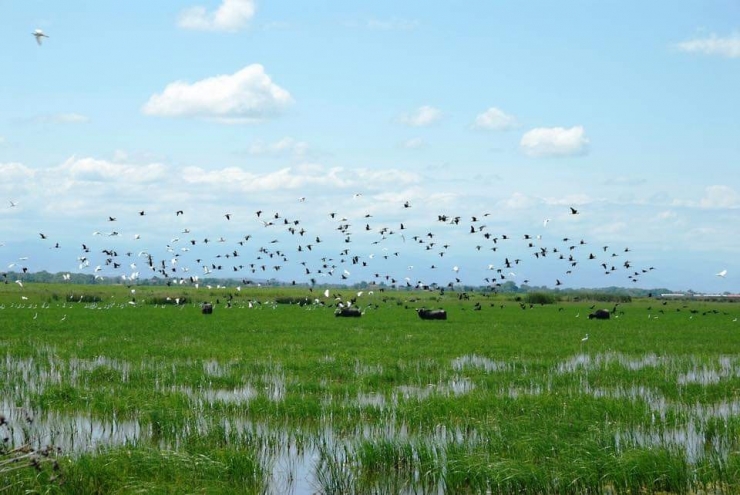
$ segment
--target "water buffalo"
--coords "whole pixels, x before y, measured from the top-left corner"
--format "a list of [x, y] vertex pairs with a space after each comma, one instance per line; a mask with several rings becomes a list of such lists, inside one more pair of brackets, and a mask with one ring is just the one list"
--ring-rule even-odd
[[604, 309], [599, 309], [594, 312], [589, 314], [588, 317], [590, 319], [609, 319], [610, 317], [610, 313], [608, 310]]
[[444, 309], [434, 309], [418, 308], [417, 312], [420, 318], [426, 320], [447, 320], [447, 314]]
[[201, 306], [201, 310], [202, 314], [212, 314], [213, 310], [213, 305], [210, 303], [203, 303]]
[[347, 307], [345, 308], [337, 308], [334, 314], [336, 318], [337, 317], [359, 317], [363, 314], [360, 309], [355, 307]]

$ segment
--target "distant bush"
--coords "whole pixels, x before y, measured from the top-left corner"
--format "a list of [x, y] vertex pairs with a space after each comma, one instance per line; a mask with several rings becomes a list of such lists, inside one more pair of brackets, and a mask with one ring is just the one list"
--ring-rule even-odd
[[568, 299], [575, 302], [582, 301], [604, 302], [625, 303], [632, 302], [632, 297], [628, 294], [611, 293], [601, 292], [582, 292], [577, 295], [572, 296]]
[[190, 303], [190, 301], [187, 297], [183, 296], [176, 297], [168, 296], [152, 296], [146, 300], [146, 303], [152, 305], [184, 305]]
[[94, 303], [102, 302], [102, 298], [98, 295], [90, 294], [69, 294], [67, 297], [67, 301], [71, 302]]
[[525, 298], [525, 302], [532, 304], [537, 304], [542, 305], [549, 304], [553, 304], [557, 302], [557, 298], [553, 294], [542, 292], [535, 292], [526, 294]]

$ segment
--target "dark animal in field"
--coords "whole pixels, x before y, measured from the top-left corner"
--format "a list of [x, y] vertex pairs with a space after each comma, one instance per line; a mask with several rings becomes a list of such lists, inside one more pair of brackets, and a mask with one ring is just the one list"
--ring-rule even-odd
[[201, 310], [202, 314], [212, 314], [213, 312], [213, 305], [210, 303], [203, 303], [201, 306]]
[[434, 309], [418, 308], [417, 312], [420, 318], [426, 320], [447, 320], [447, 314], [444, 309]]
[[599, 309], [594, 312], [589, 314], [588, 317], [590, 319], [609, 319], [610, 317], [610, 311], [605, 309]]
[[347, 307], [345, 308], [339, 308], [334, 312], [335, 317], [359, 317], [363, 315], [360, 309], [355, 307]]

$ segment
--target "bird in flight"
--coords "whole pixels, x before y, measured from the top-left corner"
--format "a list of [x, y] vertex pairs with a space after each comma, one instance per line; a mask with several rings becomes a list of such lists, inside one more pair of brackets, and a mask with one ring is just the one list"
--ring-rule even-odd
[[570, 207], [571, 214], [575, 215], [580, 213], [579, 212], [579, 211], [572, 207]]
[[719, 278], [720, 277], [724, 278], [726, 275], [728, 270], [724, 269], [723, 270], [716, 274]]
[[44, 33], [41, 29], [37, 29], [32, 33], [36, 40], [38, 45], [42, 45], [42, 38], [46, 37], [46, 38], [50, 37]]
[[11, 200], [9, 201], [10, 203], [10, 207], [12, 208], [17, 207], [17, 203], [15, 201]]

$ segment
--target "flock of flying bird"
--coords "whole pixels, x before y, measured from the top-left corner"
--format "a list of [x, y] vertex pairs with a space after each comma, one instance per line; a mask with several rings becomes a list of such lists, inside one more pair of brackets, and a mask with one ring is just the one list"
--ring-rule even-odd
[[[629, 248], [624, 248], [622, 252], [610, 251], [608, 246], [603, 246], [601, 250], [591, 251], [585, 256], [580, 256], [585, 240], [574, 241], [566, 236], [558, 246], [543, 246], [541, 235], [533, 236], [524, 233], [522, 237], [533, 258], [555, 258], [562, 261], [566, 267], [562, 276], [570, 275], [581, 261], [596, 262], [607, 275], [621, 269], [628, 273], [628, 279], [634, 282], [654, 267], [636, 269], [629, 260], [616, 262], [616, 258], [629, 252]], [[336, 230], [343, 236], [343, 249], [321, 256], [318, 266], [309, 267], [307, 259], [299, 261], [310, 284], [318, 283], [317, 277], [331, 277], [338, 273], [341, 280], [348, 280], [350, 273], [348, 266], [359, 265], [364, 268], [372, 264], [373, 253], [363, 260], [348, 247], [352, 240], [351, 225], [346, 218], [331, 212], [330, 217], [337, 220]], [[200, 241], [190, 238], [177, 254], [173, 246], [180, 239], [175, 237], [167, 247], [170, 258], [157, 260], [147, 251], [138, 252], [139, 257], [143, 256], [148, 270], [159, 276], [182, 283], [189, 281], [197, 284], [200, 276], [190, 273], [191, 267], [180, 264], [180, 259], [185, 252], [195, 248], [198, 243], [226, 243], [222, 235], [212, 240], [207, 237]], [[460, 215], [439, 214], [437, 219], [440, 223], [458, 226], [467, 224], [469, 233], [481, 239], [474, 249], [497, 252], [514, 238], [506, 234], [494, 234], [480, 221], [489, 214], [471, 215], [468, 222]], [[277, 271], [290, 261], [288, 251], [274, 248], [278, 240], [271, 240], [268, 246], [259, 247], [256, 257], [248, 263], [231, 263], [232, 276], [246, 271], [247, 276], [255, 276], [270, 269]], [[414, 243], [426, 251], [436, 251], [440, 257], [444, 257], [450, 245], [431, 232], [421, 232], [414, 235], [408, 234], [404, 223], [400, 222], [398, 226], [374, 228], [379, 237], [371, 243], [378, 244], [395, 235]], [[275, 212], [270, 218], [260, 210], [255, 213], [265, 227], [282, 227], [300, 239], [296, 249], [298, 253], [318, 250], [322, 241], [319, 235], [312, 239], [299, 220], [290, 220]], [[494, 289], [505, 281], [516, 276], [513, 269], [522, 262], [520, 258], [505, 256], [500, 265], [488, 264], [483, 270], [489, 273], [481, 280]], [[215, 260], [206, 261], [202, 258], [196, 258], [202, 269], [202, 276], [224, 269], [224, 260], [235, 262], [240, 255], [239, 251], [253, 236], [247, 233], [226, 251], [217, 255]], [[102, 276], [103, 266], [118, 269], [125, 266], [131, 268], [130, 274], [121, 276], [125, 280], [136, 280], [141, 274], [135, 261], [124, 263], [115, 246], [101, 250], [105, 257], [103, 263], [94, 267], [96, 276]], [[410, 277], [374, 272], [371, 277], [372, 283], [383, 283], [393, 287], [400, 285], [423, 287], [438, 286], [436, 282], [427, 284], [418, 280], [412, 281]], [[83, 241], [78, 264], [80, 271], [91, 266], [90, 244]], [[49, 36], [40, 29], [36, 29], [31, 33], [39, 46]], [[458, 266], [453, 266], [455, 278], [446, 285], [451, 287], [460, 282]], [[381, 258], [400, 257], [400, 252], [387, 253], [387, 247]], [[363, 230], [369, 232], [374, 229], [367, 221]], [[570, 206], [570, 214], [578, 215], [580, 211]], [[105, 237], [118, 237], [119, 233], [114, 230]], [[728, 270], [721, 270], [716, 276], [724, 278]], [[45, 233], [39, 233], [42, 242], [49, 240]], [[226, 221], [232, 220], [232, 213], [224, 213]], [[406, 200], [401, 206], [405, 209], [412, 207]], [[124, 250], [126, 257], [132, 257], [131, 250]], [[554, 286], [562, 285], [560, 278], [556, 278]], [[185, 215], [183, 210], [177, 210], [175, 216]], [[547, 227], [550, 218], [543, 221], [543, 227]], [[12, 262], [8, 268], [14, 268], [19, 264]], [[112, 216], [107, 219], [113, 223], [117, 219]], [[184, 229], [180, 234], [189, 234], [190, 230]], [[10, 207], [16, 207], [17, 203], [11, 200]], [[139, 216], [145, 216], [145, 211], [139, 210]], [[27, 273], [28, 267], [22, 266], [22, 271]], [[18, 261], [27, 261], [27, 257], [21, 257]], [[432, 264], [429, 269], [437, 269], [436, 264]], [[52, 247], [61, 248], [56, 241]], [[305, 202], [305, 197], [300, 197], [299, 202]], [[135, 234], [134, 239], [139, 240], [140, 236]], [[354, 194], [357, 199], [362, 194]], [[93, 235], [103, 235], [100, 231]]]
[[[510, 280], [518, 285], [531, 283], [525, 275], [557, 274], [550, 285], [561, 286], [569, 275], [584, 265], [605, 275], [622, 272], [634, 283], [654, 267], [635, 267], [628, 257], [631, 250], [627, 247], [612, 249], [607, 245], [592, 246], [584, 239], [550, 235], [550, 219], [543, 220], [541, 234], [497, 233], [490, 224], [496, 223], [489, 213], [461, 215], [440, 213], [426, 222], [403, 216], [412, 206], [408, 200], [398, 204], [398, 220], [376, 223], [372, 213], [357, 214], [353, 219], [333, 211], [318, 216], [305, 197], [300, 197], [296, 207], [310, 216], [307, 223], [297, 216], [259, 209], [252, 212], [225, 212], [211, 219], [207, 228], [188, 228], [188, 214], [184, 210], [149, 215], [145, 209], [100, 218], [107, 227], [93, 232], [88, 238], [71, 241], [62, 234], [38, 231], [38, 242], [45, 243], [49, 249], [75, 249], [74, 271], [94, 274], [96, 278], [113, 277], [131, 284], [142, 278], [155, 277], [169, 284], [199, 284], [205, 279], [234, 279], [248, 285], [276, 279], [295, 285], [349, 285], [363, 282], [381, 287], [431, 289], [454, 288], [463, 284], [481, 287], [494, 291]], [[13, 271], [27, 272], [35, 267], [29, 256], [21, 256], [7, 266]], [[136, 229], [142, 232], [161, 227], [162, 218], [175, 229], [166, 237], [134, 233]], [[162, 243], [152, 250], [146, 244]], [[212, 229], [220, 230], [218, 235], [209, 235]], [[581, 214], [571, 207], [569, 215]], [[11, 201], [10, 208], [16, 208], [19, 203]], [[543, 267], [537, 263], [549, 263], [548, 270]]]
[[[285, 242], [275, 238], [258, 247], [251, 257], [245, 253], [255, 233], [245, 233], [235, 241], [227, 242], [225, 236], [195, 238], [187, 227], [183, 229], [165, 246], [166, 254], [157, 259], [153, 251], [144, 249], [134, 252], [130, 245], [119, 247], [113, 241], [123, 236], [115, 229], [105, 233], [97, 231], [92, 235], [106, 238], [105, 246], [93, 253], [91, 240], [82, 241], [76, 262], [80, 272], [91, 268], [97, 278], [113, 272], [126, 272], [119, 275], [125, 281], [136, 281], [142, 273], [167, 279], [169, 283], [198, 283], [201, 277], [214, 276], [241, 278], [245, 284], [251, 279], [271, 279], [269, 272], [278, 272], [297, 257], [300, 267], [301, 283], [346, 283], [355, 269], [362, 269], [362, 280], [392, 287], [453, 287], [461, 282], [459, 265], [454, 265], [449, 281], [424, 281], [410, 275], [414, 265], [407, 264], [406, 274], [391, 273], [393, 262], [383, 266], [381, 261], [404, 258], [411, 263], [424, 258], [423, 254], [433, 253], [438, 261], [429, 265], [429, 270], [435, 270], [447, 260], [451, 241], [443, 240], [443, 235], [427, 230], [411, 233], [407, 221], [391, 226], [372, 226], [370, 213], [365, 215], [359, 227], [337, 213], [328, 213], [339, 236], [339, 248], [328, 246], [320, 235], [311, 234], [299, 219], [285, 218], [279, 213], [269, 214], [259, 210], [254, 213], [264, 228], [281, 229], [296, 239], [295, 245], [285, 249], [280, 248]], [[503, 283], [516, 277], [514, 270], [525, 264], [518, 254], [522, 249], [513, 249], [511, 255], [493, 256], [507, 251], [517, 236], [493, 233], [483, 222], [489, 213], [467, 217], [461, 215], [439, 214], [436, 220], [441, 224], [467, 232], [469, 238], [475, 238], [474, 249], [497, 261], [480, 266], [474, 270], [483, 273], [479, 282], [495, 290]], [[595, 263], [608, 275], [619, 270], [627, 271], [629, 280], [637, 282], [639, 277], [654, 268], [635, 268], [625, 255], [630, 250], [610, 251], [608, 245], [582, 255], [586, 241], [564, 237], [558, 245], [545, 246], [541, 235], [523, 234], [521, 238], [524, 250], [534, 259], [558, 259], [563, 265], [562, 278], [570, 274], [584, 261]], [[370, 245], [379, 247], [377, 255], [353, 247], [358, 228], [366, 234], [375, 234]], [[187, 256], [209, 242], [223, 247], [213, 255], [205, 249], [193, 256]], [[60, 243], [50, 239], [46, 233], [39, 232], [40, 241], [51, 243], [51, 248], [61, 249]], [[40, 28], [31, 32], [39, 46], [47, 36]], [[20, 267], [22, 272], [28, 272], [28, 265], [14, 261], [8, 268]], [[400, 246], [388, 239], [402, 238], [403, 252]], [[410, 243], [420, 251], [416, 253], [406, 252]], [[228, 212], [222, 216], [228, 222], [236, 218]], [[408, 200], [399, 205], [404, 209], [412, 208]], [[556, 287], [564, 284], [559, 277], [553, 281]], [[115, 225], [116, 216], [108, 216], [108, 222]], [[578, 215], [579, 211], [570, 206], [570, 215]], [[186, 215], [182, 209], [173, 213], [179, 217]], [[146, 217], [146, 212], [139, 209], [137, 217]], [[26, 263], [28, 256], [21, 256], [17, 261]], [[134, 234], [133, 241], [141, 240], [140, 234]], [[545, 219], [542, 227], [546, 227], [551, 219]], [[12, 209], [18, 205], [11, 201]], [[309, 253], [322, 253], [313, 257]], [[305, 196], [298, 200], [305, 203]], [[102, 256], [98, 263], [96, 255]]]

